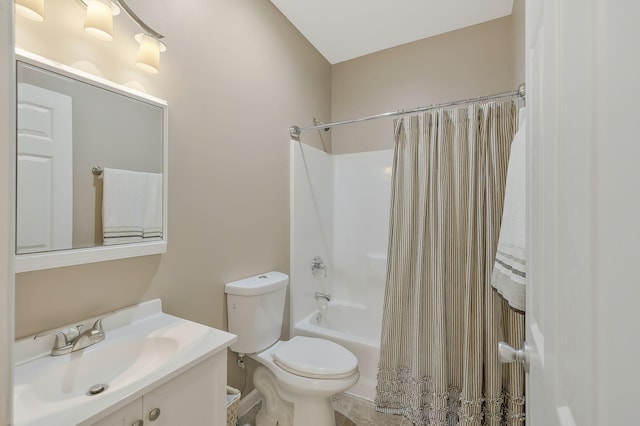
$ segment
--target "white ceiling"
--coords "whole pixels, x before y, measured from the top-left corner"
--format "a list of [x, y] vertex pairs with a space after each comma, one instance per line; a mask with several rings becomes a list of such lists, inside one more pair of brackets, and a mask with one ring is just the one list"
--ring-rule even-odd
[[512, 14], [513, 0], [270, 0], [274, 4], [329, 62], [333, 64], [374, 52]]

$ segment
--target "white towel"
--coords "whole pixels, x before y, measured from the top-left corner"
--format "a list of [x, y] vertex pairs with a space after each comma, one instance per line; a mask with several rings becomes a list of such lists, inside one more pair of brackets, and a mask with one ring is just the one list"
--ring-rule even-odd
[[105, 168], [103, 172], [103, 243], [107, 245], [157, 240], [162, 238], [162, 174], [157, 174]]
[[526, 257], [526, 138], [526, 128], [524, 108], [520, 109], [519, 128], [512, 141], [506, 182], [504, 206], [497, 252], [491, 282], [492, 286], [508, 301], [509, 305], [518, 310], [525, 311]]
[[163, 236], [162, 231], [162, 214], [163, 210], [162, 207], [163, 195], [162, 188], [163, 174], [145, 173], [145, 189], [143, 231], [143, 241], [161, 240]]

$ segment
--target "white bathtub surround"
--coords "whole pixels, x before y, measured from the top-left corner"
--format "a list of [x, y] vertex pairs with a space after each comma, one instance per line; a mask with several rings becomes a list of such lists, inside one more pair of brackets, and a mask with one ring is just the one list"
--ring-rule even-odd
[[[292, 140], [290, 144], [291, 172], [290, 204], [291, 214], [291, 259], [290, 274], [291, 278], [290, 295], [290, 309], [292, 329], [294, 323], [318, 308], [314, 296], [316, 291], [331, 294], [333, 290], [331, 283], [334, 279], [333, 258], [332, 253], [334, 241], [333, 227], [333, 160], [330, 154]], [[315, 256], [321, 256], [328, 269], [326, 279], [322, 273], [314, 276], [311, 269], [312, 261]]]
[[[292, 140], [291, 145], [291, 314], [291, 335], [297, 334], [322, 337], [339, 343], [355, 353], [359, 360], [361, 376], [359, 383], [349, 391], [373, 400], [379, 352], [379, 327], [381, 323], [385, 283], [391, 172], [394, 151], [388, 150], [334, 156]], [[325, 306], [313, 299], [316, 291], [331, 294], [330, 313], [324, 316], [336, 324], [335, 330], [315, 326], [313, 331], [302, 331], [312, 312], [323, 312]], [[319, 254], [327, 265], [327, 277], [311, 274], [311, 260]], [[367, 318], [370, 325], [364, 334], [337, 328], [353, 324], [355, 319]], [[337, 306], [351, 306], [355, 315], [349, 321], [338, 320]], [[378, 332], [377, 340], [366, 338], [365, 348], [359, 346], [360, 339], [372, 330]]]
[[492, 288], [490, 280], [498, 238], [510, 145], [516, 128], [517, 108], [514, 98], [447, 109], [443, 108], [398, 119], [395, 123], [396, 151], [393, 176], [388, 269], [377, 391], [376, 406], [382, 412], [404, 415], [415, 424], [524, 424], [524, 371], [516, 366], [504, 366], [498, 362], [497, 345], [502, 338], [515, 347], [522, 347], [524, 335], [524, 316], [513, 310]]
[[343, 300], [365, 304], [368, 308], [382, 311], [386, 269], [386, 257], [388, 244], [389, 214], [393, 150], [384, 150], [334, 156], [334, 244], [333, 248], [334, 290], [336, 300]]
[[386, 285], [386, 279], [387, 257], [386, 253], [366, 253], [365, 276], [366, 290], [363, 294], [362, 299], [365, 305], [370, 312], [366, 315], [372, 320], [370, 328], [378, 330], [378, 324], [381, 328], [383, 311], [383, 304]]

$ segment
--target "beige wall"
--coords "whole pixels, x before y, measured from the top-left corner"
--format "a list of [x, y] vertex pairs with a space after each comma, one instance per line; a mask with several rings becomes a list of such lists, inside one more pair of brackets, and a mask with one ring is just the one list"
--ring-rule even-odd
[[[115, 40], [111, 44], [91, 39], [82, 33], [82, 7], [74, 0], [47, 0], [47, 20], [42, 25], [17, 18], [16, 39], [18, 46], [66, 64], [75, 64], [116, 82], [145, 87], [148, 92], [169, 102], [169, 241], [167, 254], [21, 274], [16, 277], [16, 335], [20, 337], [152, 298], [162, 298], [165, 311], [215, 327], [226, 329], [226, 311], [223, 285], [229, 281], [271, 270], [289, 272], [289, 124], [310, 122], [311, 116], [326, 121], [330, 116], [330, 65], [268, 1], [242, 0], [207, 0], [136, 2], [131, 5], [140, 16], [166, 36], [168, 51], [162, 54], [160, 74], [154, 76], [137, 71], [133, 64], [137, 46], [131, 37], [136, 30], [124, 16], [116, 18]], [[243, 377], [230, 356], [230, 385], [241, 388]], [[319, 145], [313, 134], [304, 142]]]
[[513, 86], [514, 88], [525, 82], [525, 72], [526, 66], [525, 59], [526, 55], [525, 40], [525, 0], [514, 0], [511, 18], [512, 27], [511, 32], [513, 56]]
[[[332, 69], [332, 121], [346, 120], [390, 111], [394, 111], [513, 90], [513, 62], [511, 16], [378, 52], [334, 65]], [[332, 129], [332, 152], [336, 154], [392, 148], [392, 119], [381, 119]]]

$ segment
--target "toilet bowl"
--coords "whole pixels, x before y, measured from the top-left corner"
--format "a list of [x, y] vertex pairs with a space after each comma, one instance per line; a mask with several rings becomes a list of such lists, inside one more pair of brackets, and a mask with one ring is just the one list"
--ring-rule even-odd
[[358, 380], [357, 360], [353, 354], [341, 346], [323, 339], [297, 336], [288, 341], [280, 341], [263, 352], [248, 355], [260, 364], [254, 376], [254, 385], [263, 396], [265, 401], [261, 410], [257, 416], [257, 426], [264, 424], [326, 426], [335, 424], [333, 407], [331, 401], [331, 397], [352, 387]]
[[226, 285], [229, 331], [239, 336], [238, 340], [230, 349], [242, 356], [246, 355], [260, 363], [253, 376], [255, 388], [262, 394], [264, 402], [256, 417], [256, 426], [335, 426], [334, 412], [331, 401], [333, 395], [346, 391], [359, 380], [357, 358], [345, 348], [333, 342], [316, 338], [296, 336], [288, 341], [279, 340], [288, 276], [276, 271], [230, 283]]

